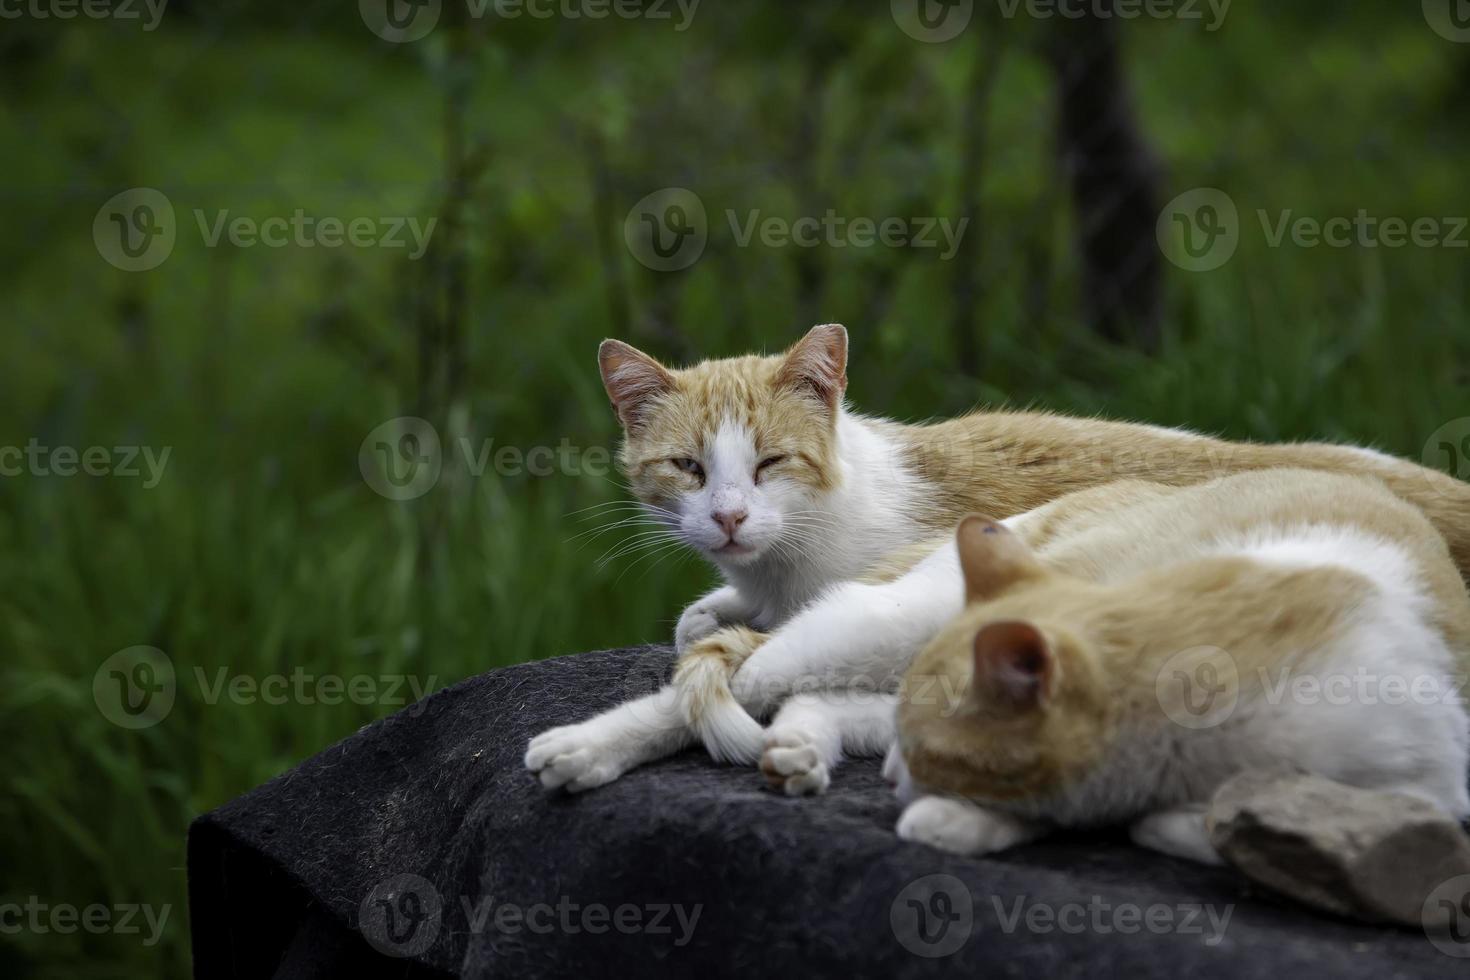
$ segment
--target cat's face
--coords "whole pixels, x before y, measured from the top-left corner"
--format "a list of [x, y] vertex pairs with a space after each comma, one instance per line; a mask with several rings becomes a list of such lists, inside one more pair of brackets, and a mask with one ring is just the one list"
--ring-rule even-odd
[[962, 523], [957, 536], [969, 605], [916, 657], [904, 686], [907, 694], [898, 711], [898, 750], [884, 768], [900, 797], [908, 800], [922, 793], [948, 794], [993, 803], [1043, 798], [1079, 779], [1095, 764], [1113, 731], [1114, 705], [1094, 669], [1097, 659], [1089, 624], [1094, 611], [1107, 603], [1103, 589], [1060, 575], [1042, 566], [1016, 536], [996, 521], [971, 516]]
[[796, 558], [805, 538], [831, 521], [814, 507], [836, 484], [835, 425], [846, 380], [847, 333], [840, 325], [817, 326], [784, 355], [710, 361], [688, 369], [668, 369], [644, 353], [617, 341], [605, 341], [598, 354], [604, 384], [626, 432], [619, 460], [636, 496], [683, 541], [718, 564], [735, 567], [753, 564], [766, 556]]

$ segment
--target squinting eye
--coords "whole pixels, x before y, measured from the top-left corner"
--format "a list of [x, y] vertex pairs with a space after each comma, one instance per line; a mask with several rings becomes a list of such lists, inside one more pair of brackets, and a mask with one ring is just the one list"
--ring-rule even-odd
[[766, 458], [760, 461], [756, 470], [757, 475], [769, 467], [773, 466], [785, 461], [788, 457], [784, 455], [774, 455]]
[[704, 479], [704, 471], [700, 463], [693, 459], [689, 458], [676, 458], [671, 461], [677, 467], [684, 472], [693, 475], [702, 480]]

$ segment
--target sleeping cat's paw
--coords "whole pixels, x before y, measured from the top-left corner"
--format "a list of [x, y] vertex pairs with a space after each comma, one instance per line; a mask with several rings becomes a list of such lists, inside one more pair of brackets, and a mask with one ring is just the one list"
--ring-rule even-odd
[[1173, 856], [1212, 865], [1222, 865], [1223, 860], [1211, 842], [1206, 826], [1204, 808], [1200, 806], [1186, 806], [1158, 812], [1143, 817], [1132, 825], [1130, 835], [1135, 844]]
[[953, 853], [973, 856], [991, 853], [1017, 845], [1037, 835], [1036, 829], [1012, 817], [984, 809], [971, 803], [940, 796], [923, 796], [905, 808], [896, 828], [899, 838], [924, 844]]
[[772, 786], [790, 796], [817, 795], [825, 793], [830, 784], [830, 772], [817, 747], [803, 734], [796, 732], [774, 732], [767, 740], [765, 750], [760, 761], [760, 768]]
[[578, 792], [594, 788], [615, 780], [626, 771], [627, 764], [605, 734], [597, 730], [595, 720], [551, 729], [532, 739], [524, 759], [527, 769], [538, 774], [542, 785], [548, 789], [564, 788], [569, 792]]

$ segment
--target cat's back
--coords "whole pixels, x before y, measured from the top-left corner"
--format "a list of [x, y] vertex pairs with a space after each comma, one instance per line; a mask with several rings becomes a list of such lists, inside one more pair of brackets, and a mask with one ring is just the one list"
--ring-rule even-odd
[[1443, 540], [1423, 514], [1375, 479], [1305, 470], [1279, 469], [1236, 474], [1186, 488], [1136, 482], [1120, 483], [1071, 495], [1038, 512], [1036, 523], [1024, 532], [1044, 560], [1067, 568], [1092, 567], [1100, 580], [1113, 580], [1231, 548], [1247, 550], [1285, 541], [1319, 542], [1322, 549], [1356, 540], [1389, 544], [1407, 553], [1417, 567], [1453, 566]]

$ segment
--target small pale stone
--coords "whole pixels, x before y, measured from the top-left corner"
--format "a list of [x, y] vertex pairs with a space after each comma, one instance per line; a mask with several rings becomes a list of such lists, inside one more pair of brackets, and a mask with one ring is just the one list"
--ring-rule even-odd
[[1470, 838], [1453, 819], [1426, 801], [1403, 795], [1359, 789], [1313, 775], [1270, 771], [1246, 771], [1226, 782], [1216, 793], [1207, 818], [1212, 842], [1222, 856], [1253, 880], [1314, 907], [1369, 921], [1389, 921], [1415, 927], [1435, 928], [1443, 924], [1432, 921], [1446, 903], [1425, 903], [1432, 892], [1459, 876], [1470, 875]]

